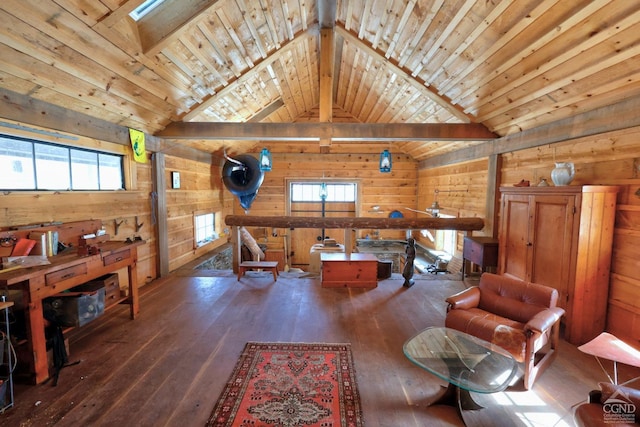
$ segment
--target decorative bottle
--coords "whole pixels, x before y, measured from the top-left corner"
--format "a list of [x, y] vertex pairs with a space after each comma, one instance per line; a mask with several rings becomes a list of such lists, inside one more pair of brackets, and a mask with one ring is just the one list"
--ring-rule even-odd
[[575, 175], [575, 170], [573, 162], [559, 162], [555, 164], [555, 168], [551, 172], [551, 178], [553, 182], [556, 186], [560, 186], [569, 185], [573, 179]]

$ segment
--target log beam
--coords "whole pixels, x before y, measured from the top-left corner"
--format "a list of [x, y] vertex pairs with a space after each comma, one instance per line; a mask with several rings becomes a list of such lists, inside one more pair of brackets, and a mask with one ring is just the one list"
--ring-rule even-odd
[[304, 217], [282, 216], [255, 216], [229, 215], [224, 218], [227, 226], [245, 226], [287, 228], [314, 228], [337, 229], [429, 229], [475, 231], [482, 230], [484, 226], [484, 219], [472, 217], [466, 218], [441, 218], [437, 217], [423, 218], [380, 218], [358, 217]]

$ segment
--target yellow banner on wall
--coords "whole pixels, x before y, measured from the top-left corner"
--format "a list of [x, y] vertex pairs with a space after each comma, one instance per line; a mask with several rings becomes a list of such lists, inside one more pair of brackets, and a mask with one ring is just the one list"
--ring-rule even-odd
[[133, 148], [134, 158], [135, 161], [141, 163], [146, 163], [147, 159], [145, 145], [145, 136], [144, 132], [129, 128], [129, 131], [132, 148]]

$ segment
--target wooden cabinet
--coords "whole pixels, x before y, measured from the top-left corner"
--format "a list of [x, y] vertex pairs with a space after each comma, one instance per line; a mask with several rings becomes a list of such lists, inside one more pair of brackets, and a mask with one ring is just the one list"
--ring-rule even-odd
[[559, 305], [566, 310], [565, 325], [565, 339], [575, 344], [581, 344], [590, 340], [603, 331], [606, 323], [606, 311], [617, 193], [618, 186], [559, 186], [555, 187], [502, 187], [501, 217], [499, 239], [499, 273], [554, 287], [559, 291]]
[[354, 253], [349, 254], [341, 253], [321, 253], [321, 265], [322, 287], [364, 287], [369, 288], [377, 286], [377, 272], [378, 260], [376, 256], [372, 254]]

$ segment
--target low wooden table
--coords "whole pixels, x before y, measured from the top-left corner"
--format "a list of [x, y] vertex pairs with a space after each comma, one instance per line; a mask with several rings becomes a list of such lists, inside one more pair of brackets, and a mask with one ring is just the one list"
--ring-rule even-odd
[[274, 281], [277, 281], [278, 271], [278, 261], [246, 261], [239, 264], [237, 280], [239, 281], [242, 276], [244, 275], [247, 270], [259, 269], [270, 270], [273, 275]]

